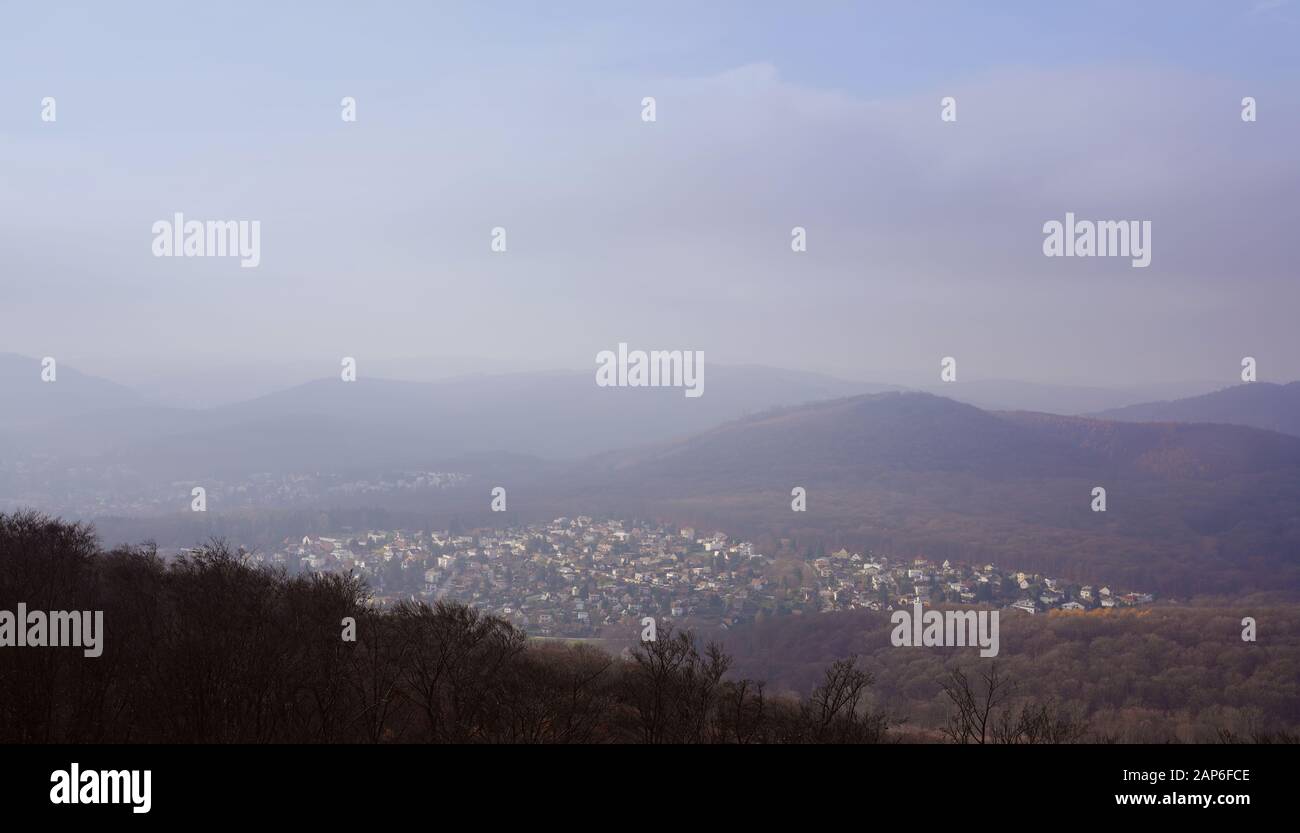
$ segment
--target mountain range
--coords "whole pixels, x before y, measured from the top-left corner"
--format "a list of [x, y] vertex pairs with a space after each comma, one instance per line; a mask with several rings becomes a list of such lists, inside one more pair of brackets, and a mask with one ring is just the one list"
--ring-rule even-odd
[[[57, 384], [43, 383], [27, 359], [19, 404], [0, 422], [0, 461], [26, 460], [24, 472], [63, 465], [72, 473], [113, 466], [147, 480], [188, 483], [219, 476], [235, 482], [253, 472], [375, 471], [387, 466], [462, 471], [469, 477], [458, 488], [385, 497], [384, 507], [437, 522], [500, 523], [488, 510], [488, 490], [509, 485], [511, 519], [579, 514], [649, 517], [728, 531], [760, 542], [767, 550], [807, 554], [832, 545], [999, 562], [1186, 594], [1300, 586], [1300, 439], [1281, 430], [1295, 425], [1297, 385], [1253, 383], [1183, 400], [1083, 418], [1019, 410], [987, 410], [933, 394], [892, 390], [810, 374], [757, 367], [709, 367], [706, 396], [691, 400], [678, 389], [598, 388], [586, 373], [534, 373], [417, 383], [363, 378], [353, 384], [323, 379], [232, 405], [195, 411], [152, 405], [124, 388], [61, 368]], [[791, 509], [793, 488], [806, 489], [806, 512]], [[1094, 489], [1106, 489], [1106, 510], [1093, 512]], [[339, 505], [367, 506], [364, 494]], [[1168, 422], [1180, 415], [1214, 422]], [[15, 363], [8, 358], [0, 368], [9, 377]]]
[[154, 404], [121, 386], [61, 367], [56, 383], [41, 382], [38, 360], [0, 355], [0, 390], [7, 392], [0, 418], [0, 454], [34, 453], [50, 458], [105, 462], [128, 460], [162, 478], [258, 471], [348, 470], [420, 464], [469, 453], [506, 452], [550, 459], [576, 458], [637, 443], [657, 441], [701, 431], [730, 419], [775, 407], [882, 390], [892, 386], [849, 382], [816, 374], [752, 366], [709, 366], [704, 397], [686, 398], [680, 388], [599, 388], [588, 373], [561, 372], [474, 376], [434, 382], [408, 382], [361, 377], [354, 382], [320, 379], [238, 403], [203, 409], [184, 409]]
[[[39, 359], [0, 353], [0, 454], [35, 453], [49, 459], [134, 460], [153, 476], [191, 476], [194, 472], [291, 471], [320, 466], [324, 459], [340, 470], [410, 464], [470, 453], [503, 452], [560, 460], [698, 433], [729, 420], [773, 408], [856, 395], [905, 389], [899, 385], [849, 381], [819, 374], [757, 366], [709, 366], [706, 396], [688, 400], [672, 388], [607, 389], [594, 386], [590, 373], [563, 371], [465, 376], [434, 381], [400, 381], [363, 376], [352, 384], [323, 378], [215, 407], [183, 408], [62, 364], [55, 383], [41, 381]], [[929, 391], [987, 409], [1038, 410], [1072, 414], [1109, 405], [1128, 404], [1160, 388], [1110, 389], [995, 381], [975, 381], [936, 386]], [[1167, 385], [1164, 390], [1200, 390], [1206, 383]]]
[[1265, 382], [1251, 382], [1197, 396], [1168, 401], [1147, 402], [1101, 411], [1095, 414], [1098, 418], [1135, 422], [1187, 422], [1243, 425], [1300, 436], [1300, 382], [1281, 384]]

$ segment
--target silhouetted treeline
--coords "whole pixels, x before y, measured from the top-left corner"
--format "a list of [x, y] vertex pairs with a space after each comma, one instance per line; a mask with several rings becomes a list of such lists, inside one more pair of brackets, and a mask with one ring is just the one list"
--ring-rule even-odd
[[[103, 611], [102, 656], [88, 658], [80, 647], [0, 647], [0, 742], [705, 743], [870, 743], [893, 740], [969, 743], [1050, 743], [1131, 740], [1295, 741], [1299, 612], [1273, 609], [1260, 618], [1261, 644], [1241, 643], [1238, 617], [1219, 610], [1140, 611], [1132, 615], [1009, 618], [1002, 635], [1003, 655], [987, 664], [949, 649], [919, 651], [887, 647], [883, 614], [835, 614], [785, 618], [735, 632], [728, 639], [744, 671], [777, 680], [785, 694], [738, 673], [722, 646], [667, 627], [619, 657], [589, 645], [530, 640], [510, 623], [457, 603], [405, 603], [383, 610], [373, 607], [361, 580], [332, 574], [297, 576], [253, 564], [217, 541], [186, 558], [163, 561], [150, 546], [100, 551], [93, 530], [30, 513], [0, 516], [0, 611]], [[858, 658], [887, 674], [878, 684]]]
[[[889, 720], [867, 706], [872, 677], [851, 659], [833, 662], [809, 698], [770, 697], [760, 682], [727, 678], [730, 660], [716, 644], [698, 645], [693, 634], [665, 628], [622, 658], [591, 647], [529, 642], [512, 624], [457, 603], [403, 604], [382, 612], [371, 607], [361, 581], [337, 575], [291, 576], [250, 563], [218, 542], [186, 558], [163, 562], [149, 546], [99, 552], [92, 530], [32, 514], [0, 515], [0, 610], [100, 610], [104, 611], [103, 655], [90, 658], [78, 647], [0, 647], [0, 742], [413, 742], [864, 743], [884, 740]], [[355, 641], [346, 639], [349, 618], [355, 622]]]

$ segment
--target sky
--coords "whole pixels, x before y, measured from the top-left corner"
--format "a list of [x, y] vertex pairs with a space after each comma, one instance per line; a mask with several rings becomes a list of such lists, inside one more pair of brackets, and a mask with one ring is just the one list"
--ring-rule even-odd
[[[1261, 381], [1300, 379], [1296, 225], [1300, 177], [1300, 2], [1265, 2], [927, 3], [356, 3], [88, 4], [0, 3], [0, 350], [59, 359], [111, 379], [147, 386], [203, 368], [290, 368], [308, 378], [336, 374], [341, 355], [476, 370], [593, 368], [596, 352], [617, 347], [703, 350], [710, 362], [767, 364], [875, 381], [937, 381], [942, 357], [956, 357], [959, 377], [1117, 386], [1191, 379], [1237, 380], [1242, 356], [1256, 357]], [[1045, 258], [1043, 224], [1069, 212], [1086, 219], [1151, 221], [1151, 266], [1134, 269], [1126, 258]], [[151, 226], [181, 211], [188, 219], [258, 220], [261, 264], [243, 269], [236, 258], [155, 258]], [[791, 251], [793, 227], [806, 228], [807, 252]], [[957, 121], [941, 120], [941, 98], [955, 97]], [[1257, 121], [1242, 121], [1242, 97], [1257, 99]], [[492, 228], [506, 229], [507, 251], [491, 251]], [[356, 122], [341, 119], [343, 97], [356, 99]], [[43, 98], [56, 99], [56, 121], [41, 121]], [[655, 97], [656, 121], [642, 120], [643, 97]]]

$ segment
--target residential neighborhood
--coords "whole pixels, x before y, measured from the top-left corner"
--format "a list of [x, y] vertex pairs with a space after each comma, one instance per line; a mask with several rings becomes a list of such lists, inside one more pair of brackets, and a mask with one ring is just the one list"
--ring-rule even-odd
[[536, 636], [594, 637], [638, 627], [644, 617], [729, 628], [765, 616], [796, 615], [852, 609], [889, 610], [912, 603], [983, 605], [1034, 614], [1051, 610], [1082, 610], [1142, 605], [1155, 601], [1152, 595], [999, 568], [917, 557], [903, 560], [842, 550], [806, 561], [773, 558], [721, 532], [701, 533], [694, 529], [580, 516], [517, 528], [452, 532], [395, 530], [312, 536], [286, 541], [276, 551], [251, 556], [258, 561], [297, 572], [349, 572], [365, 580], [381, 605], [409, 599], [431, 602], [444, 598], [463, 601], [510, 621]]

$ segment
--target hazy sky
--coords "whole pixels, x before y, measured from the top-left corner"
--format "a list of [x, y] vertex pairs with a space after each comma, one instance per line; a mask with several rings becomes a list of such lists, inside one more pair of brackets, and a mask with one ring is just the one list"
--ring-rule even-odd
[[[941, 356], [956, 356], [962, 377], [1115, 384], [1198, 378], [1234, 380], [1242, 355], [1257, 357], [1262, 381], [1300, 378], [1296, 228], [1300, 213], [1300, 2], [1122, 3], [589, 3], [552, 10], [521, 3], [298, 3], [294, 11], [264, 3], [0, 3], [0, 350], [58, 358], [111, 378], [134, 381], [213, 364], [321, 365], [320, 377], [335, 372], [339, 357], [483, 357], [485, 367], [594, 367], [594, 354], [624, 341], [646, 349], [702, 349], [714, 363], [756, 362], [880, 380], [937, 376]], [[191, 219], [259, 219], [262, 265], [244, 270], [235, 259], [153, 257], [151, 225], [179, 211]], [[1138, 270], [1121, 258], [1044, 258], [1042, 224], [1070, 211], [1083, 219], [1152, 221], [1152, 265]], [[791, 227], [807, 228], [808, 252], [791, 252]], [[940, 121], [941, 97], [957, 98], [957, 122]], [[508, 252], [490, 251], [492, 227], [507, 228]], [[1258, 122], [1241, 121], [1242, 97], [1258, 99]], [[642, 97], [657, 98], [657, 122], [641, 121]], [[40, 121], [43, 97], [57, 99], [57, 122]], [[340, 119], [342, 97], [356, 97], [357, 122]]]

